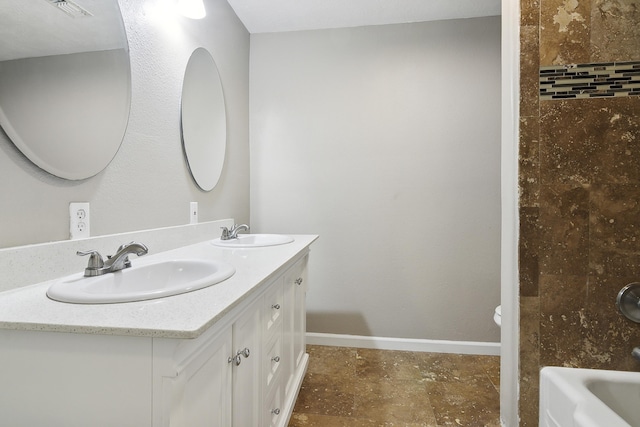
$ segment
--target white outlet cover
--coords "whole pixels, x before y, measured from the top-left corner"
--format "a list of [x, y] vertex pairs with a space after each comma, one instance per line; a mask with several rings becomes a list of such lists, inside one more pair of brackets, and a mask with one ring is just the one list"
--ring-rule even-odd
[[90, 236], [90, 204], [87, 202], [73, 202], [69, 204], [70, 230], [70, 240], [89, 238]]

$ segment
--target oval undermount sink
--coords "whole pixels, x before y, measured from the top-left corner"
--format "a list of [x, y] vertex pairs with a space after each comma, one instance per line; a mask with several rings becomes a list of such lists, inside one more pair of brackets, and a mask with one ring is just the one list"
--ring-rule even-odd
[[123, 270], [94, 277], [84, 277], [83, 273], [68, 276], [57, 281], [48, 289], [47, 296], [54, 300], [62, 302], [84, 304], [100, 304], [130, 302], [161, 298], [193, 291], [219, 283], [231, 277], [235, 272], [235, 268], [227, 262], [215, 260], [182, 259], [176, 260], [161, 261], [145, 264], [132, 266]]
[[216, 246], [234, 248], [242, 248], [263, 247], [287, 244], [293, 242], [294, 240], [291, 236], [275, 234], [241, 234], [236, 238], [227, 240], [215, 239], [211, 243]]

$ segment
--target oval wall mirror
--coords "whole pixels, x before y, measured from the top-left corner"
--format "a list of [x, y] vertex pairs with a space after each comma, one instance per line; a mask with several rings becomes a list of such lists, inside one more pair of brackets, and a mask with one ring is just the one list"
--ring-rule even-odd
[[56, 176], [71, 180], [86, 179], [102, 171], [114, 157], [120, 147], [128, 121], [130, 105], [131, 81], [127, 39], [117, 0], [92, 1], [88, 0], [61, 1], [57, 0], [0, 0], [0, 110], [0, 124], [9, 138], [24, 155], [39, 167]]
[[181, 121], [183, 146], [187, 162], [192, 176], [197, 185], [204, 191], [210, 191], [215, 187], [221, 175], [225, 159], [226, 143], [226, 117], [224, 96], [220, 76], [214, 60], [210, 53], [204, 48], [197, 48], [192, 54], [188, 62], [185, 73], [182, 92]]

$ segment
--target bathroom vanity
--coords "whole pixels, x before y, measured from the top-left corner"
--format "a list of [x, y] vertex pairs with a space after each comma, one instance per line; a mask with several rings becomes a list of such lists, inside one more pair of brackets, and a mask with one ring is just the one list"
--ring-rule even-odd
[[[0, 293], [0, 365], [3, 371], [0, 386], [1, 425], [22, 426], [175, 426], [266, 427], [285, 426], [290, 416], [308, 364], [305, 348], [305, 300], [309, 246], [318, 236], [294, 236], [293, 243], [270, 247], [233, 249], [216, 247], [209, 241], [149, 256], [148, 262], [175, 258], [220, 259], [234, 265], [237, 273], [221, 283], [196, 291], [159, 299], [121, 304], [68, 304], [49, 300], [45, 294], [51, 282]], [[132, 258], [133, 265], [147, 260]]]

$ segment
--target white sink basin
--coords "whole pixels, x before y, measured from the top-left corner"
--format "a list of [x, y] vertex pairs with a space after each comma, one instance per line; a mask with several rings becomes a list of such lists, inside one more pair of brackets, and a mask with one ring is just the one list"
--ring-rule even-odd
[[541, 370], [540, 387], [540, 427], [633, 427], [640, 426], [640, 372], [615, 371], [553, 367], [546, 367]]
[[63, 278], [54, 283], [47, 291], [48, 297], [56, 301], [72, 303], [89, 304], [117, 303], [139, 301], [160, 298], [184, 293], [204, 288], [221, 282], [232, 276], [235, 272], [235, 268], [227, 262], [191, 259], [181, 259], [134, 265], [123, 270], [94, 277], [86, 277], [80, 273]]
[[211, 243], [216, 246], [234, 248], [243, 248], [262, 247], [280, 245], [290, 243], [294, 241], [292, 237], [286, 235], [272, 234], [240, 234], [237, 238], [228, 240], [215, 239]]

